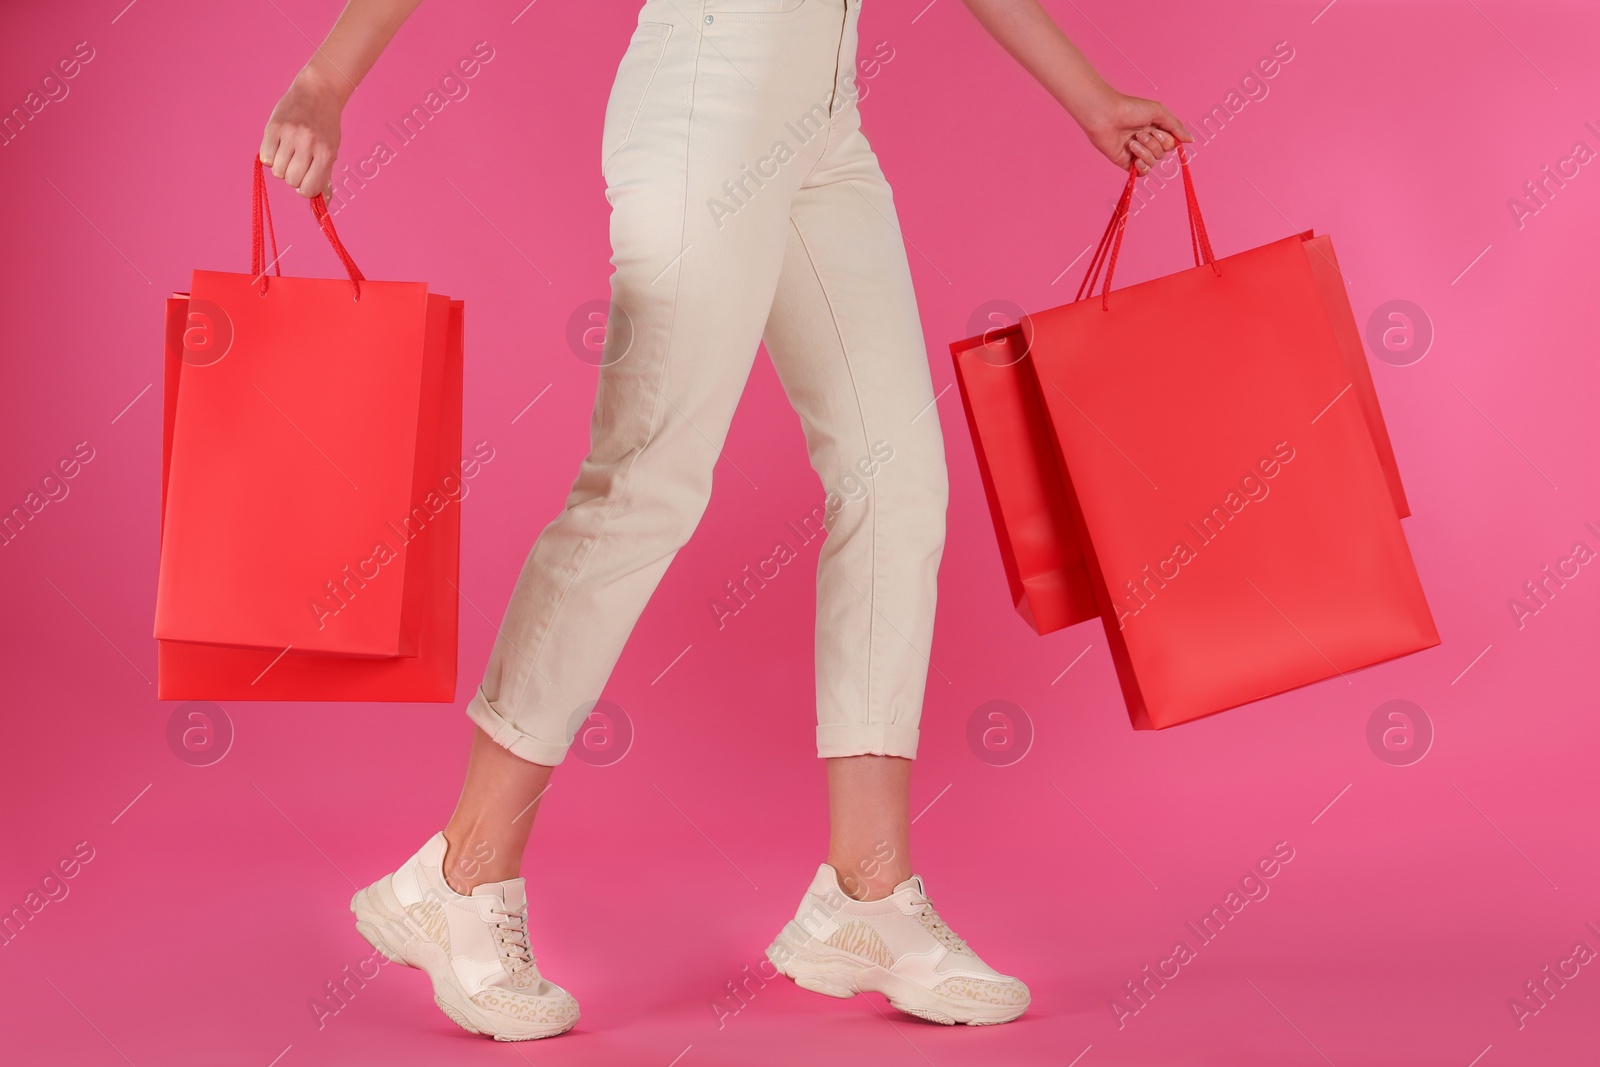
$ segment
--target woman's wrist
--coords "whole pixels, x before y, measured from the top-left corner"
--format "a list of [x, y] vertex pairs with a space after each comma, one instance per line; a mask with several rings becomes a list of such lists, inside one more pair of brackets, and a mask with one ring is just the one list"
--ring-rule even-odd
[[1115, 122], [1116, 109], [1122, 95], [1096, 74], [1092, 83], [1082, 87], [1069, 98], [1059, 100], [1071, 116], [1087, 133], [1106, 128]]
[[319, 51], [312, 56], [296, 75], [295, 80], [301, 87], [314, 94], [332, 98], [342, 110], [357, 86], [335, 68]]

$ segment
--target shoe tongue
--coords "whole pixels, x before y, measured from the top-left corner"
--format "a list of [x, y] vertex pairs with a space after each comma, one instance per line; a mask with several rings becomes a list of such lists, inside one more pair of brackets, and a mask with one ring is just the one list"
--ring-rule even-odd
[[499, 882], [479, 884], [472, 891], [472, 897], [488, 896], [498, 898], [502, 903], [502, 910], [514, 911], [526, 905], [525, 880], [520, 877]]

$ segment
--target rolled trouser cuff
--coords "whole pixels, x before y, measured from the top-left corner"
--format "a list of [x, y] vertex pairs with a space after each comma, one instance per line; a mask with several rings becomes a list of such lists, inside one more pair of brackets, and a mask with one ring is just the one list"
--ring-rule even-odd
[[817, 728], [818, 758], [829, 758], [873, 754], [915, 759], [920, 732], [917, 727], [882, 723], [862, 724], [820, 724]]
[[521, 759], [542, 765], [556, 766], [562, 763], [570, 746], [570, 741], [564, 739], [557, 741], [542, 739], [521, 730], [493, 707], [480, 687], [465, 709], [468, 717], [496, 743]]

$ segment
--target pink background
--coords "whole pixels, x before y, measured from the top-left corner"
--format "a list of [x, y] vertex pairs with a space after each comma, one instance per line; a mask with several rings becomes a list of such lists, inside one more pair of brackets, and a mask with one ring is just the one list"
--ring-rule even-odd
[[[950, 531], [914, 799], [917, 865], [945, 917], [997, 966], [1029, 981], [1035, 1006], [1011, 1027], [947, 1030], [890, 1012], [878, 996], [833, 1002], [772, 981], [720, 1022], [711, 1005], [767, 945], [824, 853], [825, 813], [811, 702], [812, 563], [794, 565], [719, 633], [706, 602], [822, 497], [770, 364], [760, 360], [729, 439], [723, 464], [709, 514], [645, 613], [607, 691], [635, 725], [633, 749], [610, 767], [568, 761], [546, 802], [527, 869], [540, 964], [579, 997], [586, 1014], [573, 1036], [531, 1047], [499, 1047], [461, 1033], [431, 1007], [421, 976], [386, 967], [320, 1027], [308, 1001], [371, 954], [344, 910], [351, 890], [390, 869], [441, 825], [454, 800], [469, 733], [462, 713], [524, 552], [561, 503], [584, 447], [595, 371], [567, 348], [568, 316], [607, 291], [606, 209], [598, 167], [602, 108], [637, 7], [618, 0], [425, 3], [347, 109], [344, 158], [356, 159], [480, 40], [495, 58], [337, 217], [349, 247], [371, 276], [420, 280], [467, 303], [466, 438], [497, 450], [464, 506], [462, 681], [456, 705], [228, 704], [233, 749], [214, 766], [188, 766], [169, 749], [150, 632], [155, 583], [162, 299], [198, 267], [243, 270], [248, 256], [247, 160], [272, 105], [340, 5], [306, 0], [252, 4], [111, 0], [5, 6], [0, 105], [9, 110], [82, 39], [96, 55], [1, 155], [7, 386], [0, 394], [0, 506], [9, 511], [81, 440], [96, 456], [0, 556], [8, 714], [0, 775], [0, 907], [10, 910], [81, 840], [95, 855], [0, 953], [0, 1024], [13, 1062], [91, 1064], [633, 1063], [856, 1063], [1500, 1065], [1593, 1063], [1600, 1038], [1600, 965], [1585, 965], [1520, 1031], [1507, 1002], [1582, 942], [1599, 947], [1600, 869], [1595, 847], [1593, 658], [1600, 612], [1600, 566], [1589, 564], [1519, 630], [1507, 601], [1581, 540], [1600, 548], [1593, 317], [1600, 169], [1587, 164], [1519, 228], [1506, 202], [1600, 127], [1593, 6], [1544, 2], [1128, 4], [1051, 0], [1047, 6], [1114, 84], [1197, 120], [1282, 40], [1295, 55], [1195, 158], [1196, 182], [1219, 255], [1311, 228], [1334, 235], [1359, 323], [1396, 298], [1425, 308], [1436, 339], [1418, 363], [1371, 362], [1415, 515], [1405, 525], [1444, 643], [1405, 660], [1158, 734], [1130, 730], [1097, 623], [1036, 638], [1011, 609], [945, 349], [988, 299], [1038, 309], [1067, 301], [1121, 179], [956, 2], [866, 0], [861, 52], [886, 41], [894, 54], [868, 83], [864, 123], [897, 192], [953, 469]], [[1120, 1030], [1108, 1003], [1280, 840], [1296, 850], [1270, 889]], [[1180, 199], [1164, 195], [1132, 227], [1117, 277], [1126, 284], [1185, 265]], [[1392, 698], [1420, 705], [1437, 735], [1421, 762], [1393, 767], [1368, 748], [1368, 718]], [[967, 747], [968, 717], [990, 699], [1020, 704], [1036, 736], [1020, 762], [992, 767]], [[337, 273], [300, 206], [277, 196], [286, 273]]]

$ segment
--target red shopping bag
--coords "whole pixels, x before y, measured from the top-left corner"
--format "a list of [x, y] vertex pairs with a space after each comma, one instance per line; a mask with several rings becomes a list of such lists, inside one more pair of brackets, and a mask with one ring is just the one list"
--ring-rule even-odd
[[1048, 418], [1033, 378], [1024, 364], [1027, 358], [1020, 327], [1014, 325], [951, 344], [956, 377], [1014, 606], [1037, 633], [1044, 634], [1096, 616], [1097, 607], [1083, 556], [1072, 533], [1069, 504], [1057, 463]]
[[[1060, 471], [1052, 432], [1019, 324], [951, 343], [955, 373], [1013, 602], [1025, 619], [1040, 635], [1097, 617], [1099, 611], [1071, 515], [1064, 477]], [[1307, 231], [1299, 236], [1348, 373], [1353, 393], [1367, 421], [1400, 517], [1410, 513], [1359, 335], [1330, 239]]]
[[[1440, 642], [1399, 523], [1407, 507], [1346, 300], [1343, 314], [1329, 314], [1329, 296], [1339, 279], [1328, 241], [1300, 234], [1218, 260], [1212, 252], [1180, 147], [1195, 268], [1111, 292], [1111, 278], [1137, 174], [1133, 170], [1075, 303], [1022, 317], [1024, 345], [1052, 426], [1077, 544], [1082, 548], [1130, 715], [1137, 727], [1160, 729], [1434, 646]], [[1107, 276], [1098, 301], [1090, 296], [1103, 267]]]
[[262, 224], [276, 249], [260, 164], [255, 163], [253, 269], [250, 275], [196, 271], [191, 291], [167, 300], [161, 550], [155, 633], [160, 643], [158, 694], [163, 699], [312, 699], [453, 700], [455, 689], [461, 437], [462, 303], [428, 291], [423, 284], [365, 280], [339, 241], [320, 196], [311, 209], [347, 270], [347, 280], [267, 277]]

